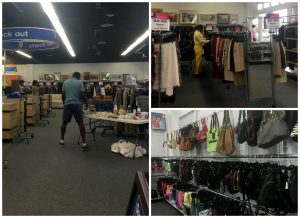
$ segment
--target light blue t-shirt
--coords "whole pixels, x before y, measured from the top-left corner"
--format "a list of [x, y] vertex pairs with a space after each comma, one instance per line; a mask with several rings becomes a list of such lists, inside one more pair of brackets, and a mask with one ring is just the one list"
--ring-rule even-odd
[[82, 100], [80, 94], [80, 92], [85, 92], [83, 83], [75, 78], [72, 78], [67, 80], [63, 83], [62, 90], [65, 94], [65, 105], [72, 104], [82, 104]]

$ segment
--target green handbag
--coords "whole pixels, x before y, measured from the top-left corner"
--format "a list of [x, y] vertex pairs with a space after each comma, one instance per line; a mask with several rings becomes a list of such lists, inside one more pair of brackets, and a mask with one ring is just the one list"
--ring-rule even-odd
[[220, 135], [220, 129], [219, 124], [218, 117], [216, 113], [215, 112], [212, 116], [210, 126], [210, 128], [207, 133], [207, 152], [215, 152], [216, 150], [218, 139]]

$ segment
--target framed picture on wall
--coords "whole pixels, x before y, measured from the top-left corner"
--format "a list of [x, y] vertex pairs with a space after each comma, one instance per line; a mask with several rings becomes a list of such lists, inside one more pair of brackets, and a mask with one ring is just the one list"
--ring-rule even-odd
[[160, 8], [151, 8], [151, 16], [153, 16], [157, 13], [161, 13], [164, 11]]
[[217, 14], [217, 24], [229, 24], [230, 22], [230, 14]]
[[111, 80], [111, 74], [108, 72], [102, 72], [104, 73], [100, 73], [100, 79], [103, 80]]
[[166, 121], [165, 116], [164, 114], [152, 112], [151, 115], [151, 126], [153, 130], [160, 130], [165, 131], [166, 129]]
[[99, 74], [93, 73], [92, 72], [90, 76], [91, 80], [98, 80], [99, 78]]
[[175, 12], [163, 12], [169, 15], [170, 17], [170, 22], [173, 23], [178, 23], [178, 14]]
[[200, 21], [209, 22], [213, 23], [213, 21], [214, 23], [216, 19], [216, 15], [214, 14], [204, 14], [200, 15]]
[[230, 24], [238, 24], [239, 23], [238, 20], [238, 15], [236, 14], [231, 14], [230, 17]]
[[181, 11], [180, 12], [180, 23], [183, 24], [197, 24], [198, 22], [198, 16], [197, 11], [191, 11], [183, 10]]
[[111, 76], [111, 80], [114, 81], [122, 81], [123, 77], [123, 75], [121, 74], [112, 74]]

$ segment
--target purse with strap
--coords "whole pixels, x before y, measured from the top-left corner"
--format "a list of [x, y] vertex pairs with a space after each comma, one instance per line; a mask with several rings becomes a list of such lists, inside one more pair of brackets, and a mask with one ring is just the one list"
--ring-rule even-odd
[[[240, 110], [239, 112], [239, 116], [238, 123], [236, 126], [235, 130], [237, 134], [237, 141], [241, 144], [245, 142], [246, 140], [246, 126], [247, 122], [246, 117], [246, 112], [244, 110]], [[241, 120], [242, 118], [242, 122]]]
[[179, 130], [179, 150], [184, 151], [188, 151], [193, 149], [194, 148], [194, 144], [191, 141], [191, 137], [193, 137], [194, 132], [192, 125], [187, 125], [189, 126], [183, 127], [183, 128]]
[[223, 124], [221, 128], [221, 131], [220, 136], [217, 143], [216, 151], [220, 154], [224, 156], [227, 156], [231, 154], [235, 151], [234, 132], [233, 128], [230, 122], [229, 113], [229, 111], [225, 110], [224, 113]]
[[207, 133], [207, 152], [215, 152], [216, 150], [217, 142], [220, 135], [220, 129], [218, 119], [218, 117], [216, 113], [213, 113], [211, 120], [210, 127], [210, 128]]
[[253, 115], [253, 111], [248, 111], [247, 121], [246, 123], [245, 130], [246, 140], [248, 145], [252, 146], [256, 146], [257, 144], [257, 136], [256, 123]]
[[202, 144], [205, 140], [206, 141], [207, 134], [208, 128], [207, 130], [206, 120], [203, 116], [200, 120], [201, 124], [201, 129], [197, 135], [197, 140], [201, 142]]
[[263, 115], [263, 119], [258, 134], [258, 147], [265, 149], [273, 146], [277, 144], [290, 136], [289, 135], [287, 124], [282, 120], [284, 119], [280, 118], [284, 116], [278, 112], [264, 111]]

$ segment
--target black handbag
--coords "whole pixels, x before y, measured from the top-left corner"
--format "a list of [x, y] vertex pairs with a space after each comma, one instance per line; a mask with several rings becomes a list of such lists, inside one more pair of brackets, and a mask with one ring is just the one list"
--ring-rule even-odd
[[289, 137], [288, 127], [284, 121], [281, 117], [285, 116], [278, 112], [280, 111], [274, 112], [268, 111], [264, 111], [263, 118], [260, 129], [258, 133], [258, 146], [265, 149], [273, 146], [285, 139]]
[[245, 130], [246, 140], [248, 145], [252, 146], [256, 146], [257, 144], [257, 136], [256, 123], [252, 113], [248, 113], [247, 121], [246, 123]]
[[[246, 114], [244, 110], [240, 110], [239, 112], [239, 116], [238, 123], [236, 127], [236, 129], [237, 139], [240, 144], [244, 143], [246, 140], [246, 124], [247, 126]], [[242, 123], [241, 121], [242, 118]]]

